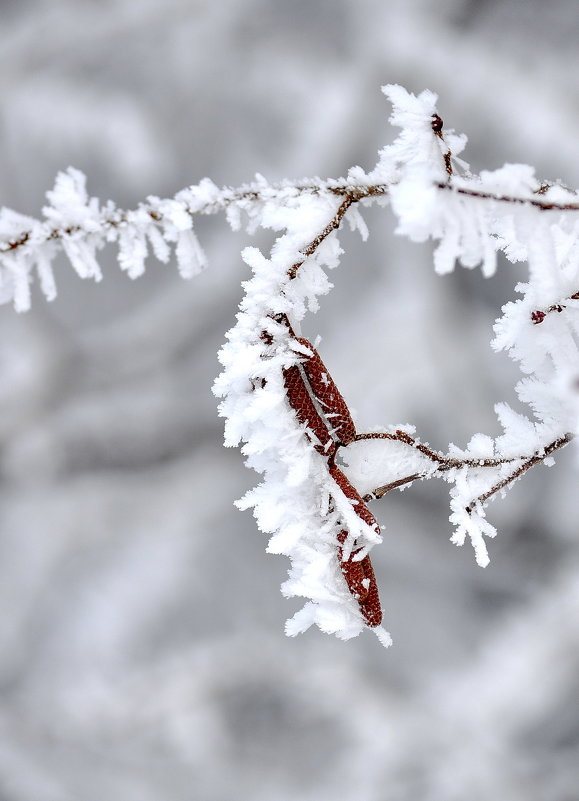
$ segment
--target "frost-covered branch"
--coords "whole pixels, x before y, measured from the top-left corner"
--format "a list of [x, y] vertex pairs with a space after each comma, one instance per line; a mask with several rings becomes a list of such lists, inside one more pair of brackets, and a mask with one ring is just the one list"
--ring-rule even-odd
[[377, 187], [372, 187], [373, 193], [365, 192], [360, 188], [352, 188], [343, 195], [344, 198], [337, 210], [335, 215], [320, 233], [316, 235], [312, 241], [301, 252], [301, 258], [292, 265], [288, 272], [289, 278], [291, 279], [295, 278], [299, 269], [308, 257], [314, 254], [323, 241], [332, 233], [339, 228], [346, 213], [351, 206], [363, 198], [376, 194], [386, 194], [385, 190], [382, 192], [376, 191]]
[[574, 439], [574, 435], [570, 433], [551, 442], [534, 454], [497, 458], [474, 459], [470, 458], [457, 458], [439, 453], [412, 437], [405, 431], [398, 430], [393, 433], [380, 433], [358, 434], [355, 441], [362, 441], [370, 439], [385, 439], [405, 443], [429, 459], [435, 466], [429, 469], [396, 479], [374, 489], [363, 496], [363, 500], [367, 502], [379, 499], [392, 490], [403, 487], [418, 480], [428, 479], [441, 474], [462, 469], [482, 470], [497, 469], [515, 463], [516, 467], [512, 473], [501, 479], [488, 490], [472, 500], [465, 508], [470, 515], [477, 506], [482, 506], [497, 493], [503, 490], [534, 466], [542, 463], [558, 450], [568, 444]]
[[[413, 479], [408, 478], [404, 479], [404, 483], [420, 478], [430, 477], [436, 473], [441, 473], [466, 467], [478, 469], [483, 468], [496, 468], [519, 461], [529, 463], [523, 472], [548, 456], [552, 453], [570, 442], [573, 438], [573, 434], [568, 434], [564, 437], [558, 439], [542, 448], [541, 452], [528, 456], [523, 455], [500, 458], [485, 458], [481, 459], [465, 458], [458, 458], [437, 452], [405, 431], [397, 430], [393, 433], [385, 432], [375, 432], [364, 434], [357, 434], [354, 441], [358, 442], [371, 439], [382, 439], [401, 442], [406, 444], [436, 464], [435, 473], [431, 471], [416, 475]], [[372, 492], [372, 497], [378, 498], [385, 494], [378, 489]], [[521, 473], [520, 468], [517, 472], [517, 478]]]
[[[540, 211], [579, 212], [579, 202], [573, 201], [565, 202], [561, 200], [544, 201], [530, 195], [519, 196], [489, 192], [477, 189], [454, 182], [447, 183], [439, 182], [436, 186], [441, 190], [448, 190], [457, 194], [482, 200], [490, 200], [497, 203], [506, 204], [519, 204], [531, 206]], [[540, 184], [539, 188], [533, 190], [533, 194], [543, 195], [551, 188], [564, 191], [570, 197], [577, 198], [577, 193], [569, 190], [558, 184]], [[559, 192], [552, 192], [553, 196], [557, 196]]]
[[[513, 165], [474, 177], [459, 156], [466, 139], [444, 130], [431, 92], [415, 98], [398, 87], [386, 87], [395, 109], [390, 121], [403, 129], [395, 143], [381, 151], [377, 168], [368, 174], [354, 167], [347, 176], [349, 186], [381, 186], [398, 219], [398, 232], [418, 241], [436, 239], [435, 268], [440, 274], [453, 269], [457, 261], [469, 267], [480, 264], [486, 277], [494, 273], [498, 249], [513, 261], [529, 259], [530, 282], [519, 287], [524, 299], [507, 305], [495, 328], [494, 349], [507, 349], [527, 376], [518, 386], [519, 398], [533, 409], [535, 421], [501, 403], [495, 408], [505, 433], [495, 439], [476, 433], [463, 451], [452, 444], [444, 455], [418, 440], [411, 425], [391, 427], [368, 434], [343, 433], [349, 416], [336, 389], [325, 397], [332, 380], [324, 366], [327, 385], [320, 389], [308, 380], [313, 349], [298, 333], [302, 318], [318, 307], [317, 297], [330, 289], [324, 270], [335, 267], [340, 253], [337, 237], [341, 220], [348, 220], [367, 236], [356, 208], [358, 197], [345, 196], [340, 203], [313, 197], [264, 208], [262, 225], [282, 232], [267, 258], [250, 248], [244, 256], [255, 272], [247, 286], [241, 316], [221, 354], [224, 370], [216, 384], [216, 392], [225, 398], [220, 408], [226, 420], [226, 444], [242, 442], [248, 465], [262, 473], [264, 481], [243, 500], [243, 507], [252, 506], [260, 529], [272, 534], [269, 551], [288, 554], [293, 564], [283, 592], [311, 599], [288, 625], [288, 633], [294, 634], [314, 624], [341, 637], [353, 636], [366, 624], [358, 590], [364, 580], [343, 564], [342, 543], [350, 541], [350, 552], [365, 557], [378, 541], [359, 523], [364, 503], [420, 479], [439, 475], [451, 485], [451, 522], [456, 526], [452, 541], [461, 545], [468, 534], [480, 565], [489, 562], [484, 537], [497, 533], [485, 518], [484, 505], [538, 463], [551, 464], [553, 454], [576, 435], [579, 407], [570, 378], [579, 376], [579, 356], [576, 345], [577, 323], [568, 310], [558, 316], [559, 329], [541, 338], [530, 311], [551, 306], [557, 298], [572, 296], [579, 281], [576, 255], [579, 230], [577, 195], [562, 187], [539, 183], [530, 167]], [[293, 369], [301, 389], [283, 379]], [[335, 485], [349, 487], [345, 503]], [[362, 196], [363, 205], [374, 198]]]
[[[574, 437], [572, 433], [564, 436], [560, 437], [543, 448], [541, 452], [536, 453], [529, 457], [521, 457], [522, 464], [512, 471], [512, 473], [499, 481], [488, 490], [471, 501], [466, 507], [466, 511], [470, 514], [477, 508], [485, 504], [488, 500], [524, 475], [528, 470], [534, 466], [545, 462], [551, 455], [571, 442]], [[513, 460], [505, 460], [505, 464], [510, 462], [519, 460], [511, 459]]]
[[193, 277], [207, 265], [206, 257], [193, 230], [193, 217], [200, 214], [213, 214], [224, 211], [233, 229], [241, 228], [241, 214], [246, 213], [248, 232], [259, 226], [264, 206], [273, 200], [283, 204], [291, 197], [326, 194], [340, 196], [349, 205], [363, 198], [385, 195], [386, 187], [350, 185], [344, 182], [314, 180], [270, 185], [260, 176], [255, 183], [236, 188], [219, 188], [208, 179], [177, 193], [173, 198], [163, 199], [151, 196], [134, 210], [119, 209], [111, 200], [101, 204], [87, 193], [85, 176], [78, 170], [71, 168], [57, 176], [54, 189], [47, 193], [48, 204], [43, 208], [44, 220], [37, 220], [5, 208], [0, 215], [0, 302], [13, 301], [18, 312], [30, 308], [30, 285], [36, 271], [43, 292], [49, 301], [55, 298], [57, 290], [51, 264], [59, 251], [63, 251], [80, 277], [100, 281], [102, 277], [96, 254], [108, 244], [117, 244], [119, 266], [132, 278], [142, 276], [149, 251], [161, 262], [168, 263], [173, 249], [183, 278]]
[[[9, 209], [0, 212], [0, 302], [12, 301], [19, 312], [30, 307], [30, 285], [36, 271], [43, 292], [49, 301], [57, 295], [52, 263], [59, 251], [63, 251], [79, 276], [99, 281], [102, 277], [96, 254], [108, 244], [117, 244], [119, 266], [133, 279], [143, 274], [149, 250], [160, 262], [167, 263], [174, 250], [181, 275], [186, 278], [194, 276], [207, 265], [206, 258], [193, 229], [194, 216], [224, 212], [233, 230], [241, 227], [242, 214], [246, 216], [246, 229], [251, 232], [261, 225], [264, 209], [272, 202], [282, 205], [301, 195], [334, 195], [342, 200], [334, 218], [304, 249], [291, 269], [295, 272], [303, 262], [340, 223], [348, 210], [362, 200], [366, 203], [392, 195], [394, 209], [401, 217], [409, 218], [404, 209], [408, 192], [432, 203], [438, 192], [449, 193], [455, 199], [447, 211], [464, 215], [466, 201], [485, 201], [485, 211], [493, 205], [516, 204], [542, 211], [570, 213], [579, 211], [578, 195], [563, 187], [535, 180], [529, 167], [519, 175], [522, 180], [505, 182], [500, 171], [473, 176], [466, 171], [461, 175], [452, 165], [466, 166], [456, 155], [464, 145], [464, 139], [443, 131], [441, 119], [435, 111], [429, 120], [430, 130], [440, 145], [439, 156], [445, 180], [436, 179], [436, 169], [418, 186], [415, 171], [389, 173], [377, 168], [373, 175], [387, 180], [374, 180], [357, 168], [352, 169], [347, 179], [309, 179], [270, 184], [260, 176], [254, 183], [235, 188], [219, 188], [209, 179], [180, 191], [172, 198], [162, 199], [152, 196], [132, 210], [118, 209], [112, 200], [101, 204], [87, 193], [85, 176], [73, 167], [57, 176], [55, 187], [47, 193], [48, 204], [43, 208], [44, 220], [37, 220]], [[448, 271], [457, 252], [450, 236], [438, 247], [435, 263], [439, 272]], [[478, 210], [478, 217], [485, 220], [488, 237], [500, 237], [487, 212]], [[483, 266], [486, 275], [495, 270], [492, 248]], [[425, 235], [419, 230], [415, 233], [411, 226], [400, 230], [419, 240]], [[428, 235], [439, 238], [438, 230], [432, 230]]]
[[[269, 255], [248, 246], [241, 255], [252, 270], [236, 322], [219, 354], [223, 369], [214, 386], [225, 422], [225, 445], [240, 445], [248, 466], [260, 473], [262, 482], [237, 503], [242, 508], [253, 508], [259, 528], [270, 535], [268, 550], [291, 558], [290, 576], [281, 589], [285, 595], [305, 597], [306, 604], [287, 624], [287, 634], [295, 635], [313, 624], [346, 640], [370, 626], [387, 645], [390, 637], [381, 627], [382, 613], [369, 551], [381, 542], [380, 528], [365, 503], [421, 479], [439, 476], [451, 485], [452, 542], [461, 545], [469, 536], [479, 565], [489, 562], [484, 538], [497, 534], [485, 517], [485, 505], [538, 463], [551, 464], [555, 453], [577, 435], [579, 427], [579, 320], [577, 316], [579, 276], [579, 194], [563, 186], [538, 180], [530, 166], [513, 164], [474, 176], [460, 156], [467, 138], [444, 128], [433, 93], [426, 91], [417, 97], [394, 85], [383, 88], [394, 106], [390, 121], [402, 130], [394, 143], [380, 151], [377, 165], [370, 173], [354, 166], [343, 179], [269, 183], [263, 178], [239, 188], [218, 188], [208, 178], [168, 199], [150, 198], [130, 212], [87, 196], [84, 176], [73, 169], [59, 175], [40, 222], [4, 209], [0, 218], [0, 295], [21, 310], [29, 308], [31, 283], [36, 273], [49, 300], [57, 292], [50, 262], [62, 249], [80, 276], [101, 280], [97, 252], [110, 242], [118, 246], [120, 265], [133, 279], [143, 273], [149, 249], [160, 261], [168, 261], [174, 249], [181, 275], [191, 278], [207, 263], [192, 226], [195, 215], [224, 212], [231, 227], [252, 233], [260, 227], [277, 232]], [[519, 400], [531, 410], [529, 416], [501, 402], [494, 407], [504, 432], [496, 438], [475, 433], [463, 450], [451, 444], [444, 454], [419, 441], [411, 424], [388, 426], [362, 434], [314, 346], [301, 335], [302, 320], [319, 309], [319, 298], [333, 288], [326, 272], [338, 266], [342, 252], [338, 238], [343, 222], [368, 237], [362, 209], [373, 202], [390, 206], [397, 219], [397, 233], [418, 242], [434, 240], [434, 268], [441, 275], [460, 265], [480, 268], [487, 278], [495, 272], [499, 250], [511, 261], [528, 261], [529, 279], [516, 287], [522, 298], [506, 304], [495, 325], [494, 350], [506, 350], [524, 374], [516, 389]]]

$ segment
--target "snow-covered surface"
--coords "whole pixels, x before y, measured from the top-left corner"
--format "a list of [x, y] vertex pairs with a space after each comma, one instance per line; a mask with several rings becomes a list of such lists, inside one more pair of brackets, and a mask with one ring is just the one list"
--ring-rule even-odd
[[[240, 301], [239, 279], [248, 277], [238, 253], [249, 244], [268, 254], [272, 240], [230, 234], [221, 221], [200, 220], [194, 227], [212, 268], [188, 283], [152, 260], [140, 281], [128, 282], [102, 251], [102, 283], [79, 282], [64, 261], [53, 263], [59, 295], [50, 306], [32, 294], [32, 311], [23, 318], [6, 305], [0, 316], [3, 499], [1, 512], [0, 787], [9, 801], [73, 799], [314, 799], [355, 795], [368, 799], [525, 799], [574, 798], [577, 784], [576, 455], [567, 448], [553, 469], [535, 468], [489, 514], [503, 535], [490, 544], [491, 565], [481, 572], [466, 549], [451, 549], [445, 488], [432, 480], [371, 505], [384, 527], [384, 542], [371, 551], [395, 648], [385, 651], [369, 636], [345, 644], [315, 632], [288, 641], [281, 627], [292, 603], [278, 595], [288, 559], [267, 554], [252, 517], [232, 507], [253, 482], [236, 451], [225, 450], [210, 386], [219, 368], [215, 357]], [[56, 173], [72, 163], [87, 176], [88, 194], [132, 209], [148, 194], [167, 199], [209, 174], [217, 186], [242, 184], [258, 170], [274, 183], [286, 176], [343, 174], [353, 162], [372, 170], [376, 152], [390, 134], [381, 82], [435, 90], [444, 123], [470, 135], [467, 155], [475, 172], [514, 161], [536, 165], [538, 176], [579, 184], [572, 76], [574, 4], [527, 3], [321, 2], [144, 3], [127, 0], [108, 5], [59, 2], [6, 5], [2, 34], [2, 203], [36, 219]], [[488, 283], [463, 270], [442, 278], [432, 272], [432, 248], [389, 236], [396, 223], [387, 208], [362, 209], [370, 234], [366, 244], [346, 229], [339, 235], [344, 254], [317, 316], [303, 319], [304, 336], [324, 335], [320, 349], [361, 428], [410, 422], [435, 448], [467, 443], [475, 431], [501, 437], [492, 406], [500, 398], [520, 413], [529, 413], [511, 392], [519, 368], [489, 348], [494, 320], [526, 272], [504, 261]], [[549, 357], [538, 369], [565, 403], [570, 383]], [[564, 311], [532, 329], [548, 354], [550, 328], [570, 323]], [[478, 438], [467, 447], [486, 454], [490, 441]], [[510, 347], [502, 329], [495, 332], [497, 346]], [[518, 325], [526, 308], [508, 309]]]

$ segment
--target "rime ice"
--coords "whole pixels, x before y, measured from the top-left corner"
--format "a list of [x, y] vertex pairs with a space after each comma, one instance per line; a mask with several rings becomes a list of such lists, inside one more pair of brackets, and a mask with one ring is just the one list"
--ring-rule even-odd
[[[504, 432], [496, 438], [475, 433], [464, 448], [451, 444], [447, 454], [437, 453], [416, 437], [410, 425], [374, 429], [374, 439], [354, 441], [354, 426], [339, 451], [340, 466], [358, 493], [375, 498], [418, 480], [439, 476], [449, 483], [453, 542], [461, 546], [469, 537], [479, 566], [489, 563], [485, 539], [497, 533], [484, 515], [487, 503], [506, 490], [536, 464], [552, 464], [552, 454], [576, 436], [579, 422], [579, 316], [579, 195], [561, 186], [541, 184], [529, 165], [511, 164], [473, 176], [460, 156], [467, 138], [445, 129], [437, 112], [437, 95], [426, 90], [416, 97], [397, 85], [383, 87], [394, 108], [389, 121], [402, 130], [393, 144], [381, 149], [376, 167], [369, 174], [354, 166], [345, 180], [307, 180], [270, 185], [261, 175], [245, 187], [219, 189], [208, 178], [168, 199], [150, 198], [130, 212], [88, 196], [84, 175], [72, 168], [58, 175], [40, 221], [4, 209], [0, 216], [0, 302], [12, 301], [19, 312], [29, 308], [31, 282], [36, 280], [49, 301], [57, 292], [51, 262], [61, 249], [80, 278], [102, 279], [97, 254], [108, 243], [117, 244], [119, 266], [133, 279], [143, 274], [149, 253], [166, 263], [174, 251], [181, 276], [191, 278], [207, 264], [192, 226], [193, 215], [224, 211], [233, 230], [265, 228], [279, 233], [268, 257], [252, 246], [241, 254], [252, 270], [236, 322], [219, 354], [223, 369], [214, 386], [225, 422], [225, 445], [241, 446], [247, 465], [261, 475], [261, 482], [238, 503], [240, 508], [252, 508], [260, 530], [269, 535], [268, 552], [287, 555], [292, 563], [282, 593], [305, 598], [305, 606], [287, 623], [286, 632], [293, 636], [313, 625], [344, 639], [358, 635], [365, 626], [357, 603], [348, 590], [336, 556], [338, 532], [348, 529], [340, 547], [363, 558], [382, 539], [376, 528], [366, 524], [329, 474], [327, 454], [307, 435], [308, 421], [289, 406], [284, 375], [304, 358], [298, 343], [275, 317], [284, 314], [299, 338], [301, 320], [319, 308], [319, 299], [333, 288], [327, 273], [339, 264], [341, 252], [337, 231], [344, 219], [365, 238], [369, 234], [360, 209], [369, 202], [390, 203], [397, 220], [397, 232], [417, 242], [433, 239], [435, 272], [448, 274], [458, 263], [470, 269], [479, 266], [487, 278], [495, 272], [497, 251], [512, 261], [528, 260], [528, 279], [516, 287], [520, 298], [505, 305], [494, 329], [493, 349], [506, 352], [520, 366], [523, 376], [515, 388], [527, 414], [499, 402], [494, 409]], [[389, 634], [375, 629], [383, 644], [389, 644]]]

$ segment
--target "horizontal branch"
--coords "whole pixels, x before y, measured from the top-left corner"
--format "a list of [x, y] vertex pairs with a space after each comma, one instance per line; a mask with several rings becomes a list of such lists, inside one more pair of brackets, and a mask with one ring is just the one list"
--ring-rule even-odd
[[[273, 200], [294, 197], [304, 194], [332, 194], [344, 198], [346, 205], [339, 219], [352, 204], [364, 199], [387, 196], [390, 185], [380, 183], [367, 185], [333, 180], [322, 181], [317, 179], [271, 184], [261, 181], [235, 188], [224, 187], [220, 189], [206, 178], [201, 183], [179, 192], [173, 199], [163, 200], [153, 196], [133, 210], [118, 209], [110, 202], [103, 206], [97, 219], [92, 219], [89, 225], [74, 223], [63, 225], [53, 225], [48, 221], [31, 221], [35, 224], [21, 231], [16, 235], [0, 234], [0, 254], [8, 254], [30, 246], [38, 247], [45, 243], [56, 242], [81, 234], [92, 235], [98, 232], [104, 234], [125, 227], [135, 215], [148, 217], [152, 224], [162, 223], [167, 216], [162, 207], [168, 203], [177, 203], [183, 212], [191, 216], [199, 214], [207, 215], [218, 213], [236, 205], [243, 209]], [[560, 203], [539, 199], [535, 196], [521, 197], [496, 194], [473, 188], [457, 186], [451, 181], [436, 183], [437, 189], [453, 192], [460, 195], [503, 203], [525, 204], [541, 210], [568, 212], [579, 211], [579, 203]], [[315, 251], [317, 245], [311, 244], [311, 253]]]
[[378, 433], [358, 434], [355, 441], [360, 441], [370, 439], [386, 439], [401, 442], [416, 450], [436, 464], [438, 473], [460, 468], [465, 466], [490, 468], [498, 467], [527, 457], [511, 457], [494, 459], [490, 458], [480, 459], [463, 459], [447, 456], [432, 449], [427, 445], [421, 442], [402, 430], [397, 430], [393, 433]]
[[438, 182], [436, 185], [438, 189], [447, 190], [459, 195], [486, 200], [491, 200], [498, 203], [518, 204], [522, 205], [531, 206], [541, 211], [551, 211], [570, 212], [579, 211], [579, 203], [575, 202], [563, 203], [544, 200], [540, 200], [533, 196], [523, 197], [502, 194], [461, 186], [454, 185], [450, 182]]
[[510, 475], [499, 481], [487, 491], [471, 501], [465, 510], [470, 514], [478, 505], [482, 505], [494, 495], [515, 481], [532, 467], [542, 462], [552, 454], [566, 445], [575, 437], [570, 433], [556, 439], [534, 454], [492, 459], [463, 459], [446, 456], [436, 452], [401, 430], [391, 433], [374, 433], [357, 435], [356, 441], [371, 439], [386, 439], [403, 443], [416, 450], [436, 464], [435, 470], [427, 470], [402, 477], [377, 488], [363, 496], [365, 502], [380, 499], [390, 491], [422, 479], [432, 477], [438, 473], [443, 473], [453, 469], [469, 468], [480, 469], [498, 468], [513, 463], [520, 463]]
[[183, 190], [170, 200], [151, 197], [133, 210], [117, 209], [112, 202], [104, 205], [97, 220], [92, 219], [89, 224], [51, 225], [49, 221], [33, 221], [35, 225], [12, 237], [0, 234], [0, 254], [7, 254], [34, 244], [35, 247], [81, 234], [105, 233], [125, 227], [136, 216], [148, 218], [152, 224], [162, 223], [167, 217], [162, 206], [178, 203], [182, 212], [192, 217], [198, 214], [207, 215], [215, 214], [237, 205], [244, 209], [273, 200], [295, 197], [305, 194], [331, 194], [346, 198], [349, 205], [364, 198], [387, 195], [388, 187], [381, 184], [366, 186], [331, 180], [326, 181], [316, 180], [293, 183], [289, 182], [270, 185], [262, 181], [235, 188], [219, 188], [206, 178], [199, 184]]

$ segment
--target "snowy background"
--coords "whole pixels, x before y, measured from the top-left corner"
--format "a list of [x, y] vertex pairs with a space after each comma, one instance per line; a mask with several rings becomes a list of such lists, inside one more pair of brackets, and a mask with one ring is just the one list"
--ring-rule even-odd
[[[219, 370], [215, 354], [232, 322], [248, 272], [238, 253], [248, 243], [267, 248], [272, 239], [231, 233], [222, 217], [195, 223], [212, 268], [188, 284], [173, 269], [155, 264], [134, 284], [105, 256], [103, 284], [80, 282], [63, 260], [58, 271], [59, 297], [50, 305], [38, 296], [27, 316], [0, 309], [0, 609], [0, 801], [313, 801], [354, 797], [367, 801], [577, 801], [579, 594], [576, 506], [577, 453], [567, 448], [553, 468], [536, 468], [488, 513], [502, 535], [490, 544], [491, 565], [478, 569], [471, 549], [451, 546], [447, 486], [435, 481], [387, 497], [372, 508], [386, 527], [385, 543], [372, 553], [394, 647], [386, 652], [370, 634], [344, 644], [314, 631], [289, 641], [282, 624], [300, 605], [280, 596], [288, 560], [268, 555], [250, 513], [235, 512], [233, 501], [255, 482], [237, 452], [225, 450], [210, 384]], [[218, 185], [248, 182], [258, 170], [269, 179], [343, 175], [352, 164], [372, 168], [378, 148], [393, 138], [381, 83], [436, 91], [445, 124], [470, 135], [466, 156], [475, 171], [514, 161], [532, 163], [540, 176], [579, 185], [576, 145], [579, 123], [576, 3], [532, 0], [359, 0], [220, 0], [3, 0], [0, 4], [0, 204], [37, 216], [57, 171], [73, 165], [87, 174], [89, 193], [130, 208], [149, 194], [168, 196], [208, 174]], [[392, 213], [376, 208], [366, 213], [371, 239], [344, 232], [345, 254], [332, 291], [305, 334], [323, 337], [320, 351], [363, 427], [411, 422], [434, 447], [463, 446], [474, 432], [499, 433], [492, 406], [498, 400], [513, 401], [517, 367], [489, 348], [492, 324], [525, 268], [504, 263], [490, 282], [465, 269], [443, 279], [432, 275], [431, 249], [394, 238]]]

